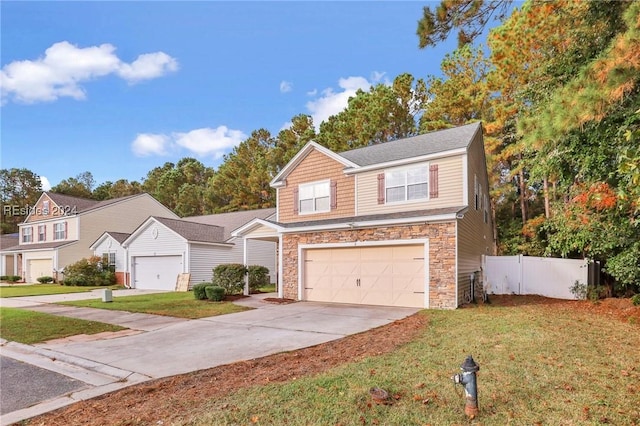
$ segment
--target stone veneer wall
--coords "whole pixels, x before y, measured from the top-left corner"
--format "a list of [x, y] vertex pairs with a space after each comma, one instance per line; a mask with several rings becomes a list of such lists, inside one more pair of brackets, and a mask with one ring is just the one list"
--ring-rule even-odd
[[457, 307], [456, 294], [456, 267], [455, 263], [456, 249], [456, 225], [454, 221], [444, 223], [422, 224], [349, 230], [342, 230], [283, 235], [283, 290], [285, 298], [299, 299], [298, 290], [298, 244], [343, 243], [350, 242], [422, 239], [429, 238], [429, 272], [430, 276], [429, 291], [430, 308], [443, 309], [453, 309]]

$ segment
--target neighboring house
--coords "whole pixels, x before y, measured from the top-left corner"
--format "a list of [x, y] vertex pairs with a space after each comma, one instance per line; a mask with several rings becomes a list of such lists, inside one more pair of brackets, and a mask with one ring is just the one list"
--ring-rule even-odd
[[[0, 276], [18, 275], [18, 256], [13, 254], [8, 254], [0, 257]], [[0, 235], [0, 252], [6, 248], [12, 247], [18, 244], [19, 240], [19, 233], [13, 233], [11, 234], [6, 234]]]
[[126, 266], [128, 261], [127, 250], [121, 245], [131, 234], [125, 233], [108, 231], [103, 233], [90, 247], [95, 256], [101, 257], [104, 263], [115, 271], [117, 283], [130, 287], [129, 273]]
[[[131, 275], [131, 286], [136, 288], [174, 290], [178, 274], [190, 273], [190, 287], [201, 282], [211, 282], [213, 274], [213, 268], [223, 263], [244, 263], [245, 257], [244, 239], [231, 236], [231, 232], [248, 221], [273, 217], [275, 209], [258, 210], [174, 219], [154, 216], [147, 219], [122, 242], [121, 246], [126, 251], [128, 260], [126, 269]], [[251, 254], [247, 260], [248, 264], [266, 266], [270, 270], [272, 282], [275, 282], [276, 260], [275, 244], [270, 241], [266, 242], [255, 240], [248, 242], [247, 249]], [[101, 244], [109, 240], [104, 235]]]
[[149, 195], [145, 193], [103, 201], [97, 201], [48, 192], [44, 192], [23, 223], [19, 224], [19, 243], [11, 247], [2, 247], [1, 255], [4, 263], [11, 255], [17, 258], [17, 275], [21, 275], [26, 282], [35, 282], [40, 276], [51, 276], [57, 279], [63, 279], [63, 271], [66, 266], [94, 254], [90, 247], [105, 230], [128, 233], [132, 231], [144, 220], [151, 215], [170, 217], [177, 217], [174, 213]]
[[277, 191], [277, 217], [273, 220], [254, 219], [232, 234], [247, 239], [272, 240], [279, 244], [279, 296], [299, 300], [435, 308], [455, 308], [471, 299], [481, 273], [482, 255], [495, 254], [494, 233], [488, 198], [488, 181], [481, 123], [477, 123], [338, 153], [310, 141], [280, 172], [270, 183]]

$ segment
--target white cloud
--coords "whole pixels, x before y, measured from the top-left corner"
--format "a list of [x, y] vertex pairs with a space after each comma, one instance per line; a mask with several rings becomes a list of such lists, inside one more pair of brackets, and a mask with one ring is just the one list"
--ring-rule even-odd
[[369, 90], [372, 84], [366, 78], [358, 76], [345, 78], [339, 78], [338, 85], [341, 91], [336, 92], [331, 88], [324, 89], [319, 98], [306, 103], [307, 108], [311, 114], [315, 127], [319, 128], [320, 124], [331, 116], [340, 112], [347, 107], [349, 98], [354, 96], [359, 88], [365, 91]]
[[186, 150], [200, 157], [207, 156], [212, 156], [217, 159], [222, 157], [225, 153], [242, 142], [247, 137], [242, 131], [230, 129], [225, 126], [220, 126], [216, 128], [205, 128], [195, 129], [188, 132], [175, 132], [170, 135], [145, 133], [138, 134], [136, 138], [131, 145], [131, 149], [136, 156], [149, 156], [153, 155], [162, 156], [166, 155], [181, 148]]
[[43, 192], [44, 191], [48, 191], [51, 189], [51, 185], [50, 182], [47, 177], [43, 176], [39, 176]]
[[132, 64], [122, 63], [118, 69], [117, 74], [130, 83], [134, 83], [143, 80], [157, 78], [169, 72], [178, 70], [178, 64], [175, 59], [163, 52], [155, 52], [157, 53], [144, 54], [140, 55]]
[[176, 144], [200, 156], [212, 155], [216, 158], [222, 157], [229, 149], [234, 147], [241, 143], [247, 137], [242, 131], [229, 129], [225, 126], [220, 126], [216, 128], [204, 128], [193, 130], [187, 133], [173, 133], [173, 138]]
[[168, 150], [170, 146], [170, 139], [168, 136], [161, 134], [156, 134], [142, 133], [137, 135], [136, 139], [132, 143], [131, 148], [135, 155], [141, 157], [155, 155], [162, 156], [168, 154]]
[[309, 96], [316, 96], [318, 92], [319, 91], [315, 88], [312, 90], [307, 92], [306, 94]]
[[391, 83], [388, 79], [389, 78], [384, 78], [387, 72], [383, 72], [373, 71], [370, 78], [373, 84], [374, 83], [378, 83], [384, 80], [384, 83], [388, 85]]
[[131, 63], [124, 62], [114, 54], [116, 47], [110, 44], [80, 48], [64, 40], [54, 44], [46, 50], [44, 56], [34, 60], [14, 61], [4, 66], [0, 72], [1, 97], [3, 105], [10, 98], [17, 102], [30, 103], [54, 101], [61, 97], [70, 97], [77, 100], [85, 99], [86, 93], [81, 84], [88, 81], [111, 74], [115, 74], [132, 84], [140, 81], [159, 77], [178, 68], [177, 60], [162, 52], [143, 54]]
[[282, 93], [286, 93], [292, 91], [293, 87], [293, 83], [286, 81], [283, 80], [280, 84], [280, 92]]

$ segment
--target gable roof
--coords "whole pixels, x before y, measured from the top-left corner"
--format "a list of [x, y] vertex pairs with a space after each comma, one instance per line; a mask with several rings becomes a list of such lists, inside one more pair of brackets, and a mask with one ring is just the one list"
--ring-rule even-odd
[[432, 132], [411, 137], [355, 149], [339, 153], [343, 157], [361, 167], [424, 156], [468, 147], [475, 135], [481, 128], [481, 123], [477, 122], [449, 129]]
[[127, 233], [117, 232], [105, 231], [90, 245], [90, 249], [95, 249], [100, 244], [109, 236], [117, 241], [121, 245], [131, 234]]
[[105, 233], [109, 235], [119, 243], [121, 244], [125, 240], [131, 235], [128, 233], [106, 231]]
[[313, 151], [317, 151], [325, 155], [342, 164], [346, 167], [353, 167], [357, 166], [345, 157], [343, 157], [327, 148], [318, 144], [317, 142], [310, 141], [294, 156], [272, 180], [269, 184], [273, 187], [277, 187], [283, 185], [285, 179], [297, 165]]
[[60, 194], [52, 192], [44, 192], [43, 195], [47, 195], [54, 203], [60, 207], [64, 207], [68, 206], [74, 211], [78, 213], [89, 209], [99, 203], [99, 201], [84, 198], [76, 197], [64, 194]]
[[275, 216], [276, 208], [267, 208], [263, 209], [251, 210], [217, 214], [198, 216], [186, 217], [182, 220], [199, 223], [218, 226], [223, 228], [223, 237], [225, 241], [231, 238], [233, 231], [241, 227], [254, 219], [267, 219]]
[[224, 229], [218, 226], [191, 222], [183, 220], [159, 217], [152, 217], [150, 218], [162, 224], [190, 242], [223, 243], [224, 243]]

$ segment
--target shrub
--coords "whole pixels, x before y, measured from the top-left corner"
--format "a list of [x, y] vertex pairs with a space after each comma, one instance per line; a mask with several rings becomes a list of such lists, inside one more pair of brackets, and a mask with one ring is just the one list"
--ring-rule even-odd
[[7, 275], [3, 275], [1, 276], [0, 277], [0, 281], [6, 281], [8, 280], [8, 276]]
[[576, 280], [573, 285], [569, 290], [574, 296], [576, 299], [581, 300], [585, 300], [587, 297], [587, 285]]
[[22, 277], [18, 275], [10, 275], [7, 277], [7, 281], [13, 283], [17, 282], [23, 279], [22, 278]]
[[225, 289], [226, 294], [231, 295], [241, 293], [243, 289], [244, 285], [245, 274], [247, 273], [247, 268], [242, 264], [221, 264], [213, 269], [213, 283]]
[[192, 289], [194, 293], [194, 296], [196, 300], [203, 300], [207, 299], [206, 288], [209, 287], [213, 286], [213, 284], [208, 282], [205, 282], [194, 285]]
[[248, 267], [249, 285], [249, 290], [254, 291], [261, 287], [266, 286], [270, 284], [269, 279], [269, 269], [263, 266], [259, 265], [252, 265]]
[[634, 306], [640, 306], [640, 293], [631, 297], [631, 301]]
[[71, 286], [108, 286], [116, 283], [116, 278], [115, 273], [111, 272], [103, 263], [102, 258], [95, 256], [82, 259], [77, 262], [66, 267], [64, 273], [64, 285]]
[[53, 277], [47, 276], [41, 276], [43, 277], [38, 277], [37, 280], [38, 282], [43, 284], [45, 283], [49, 283], [53, 282]]
[[221, 287], [213, 285], [209, 285], [211, 286], [205, 286], [205, 292], [208, 299], [212, 301], [216, 301], [218, 302], [223, 300], [225, 295], [225, 289]]

